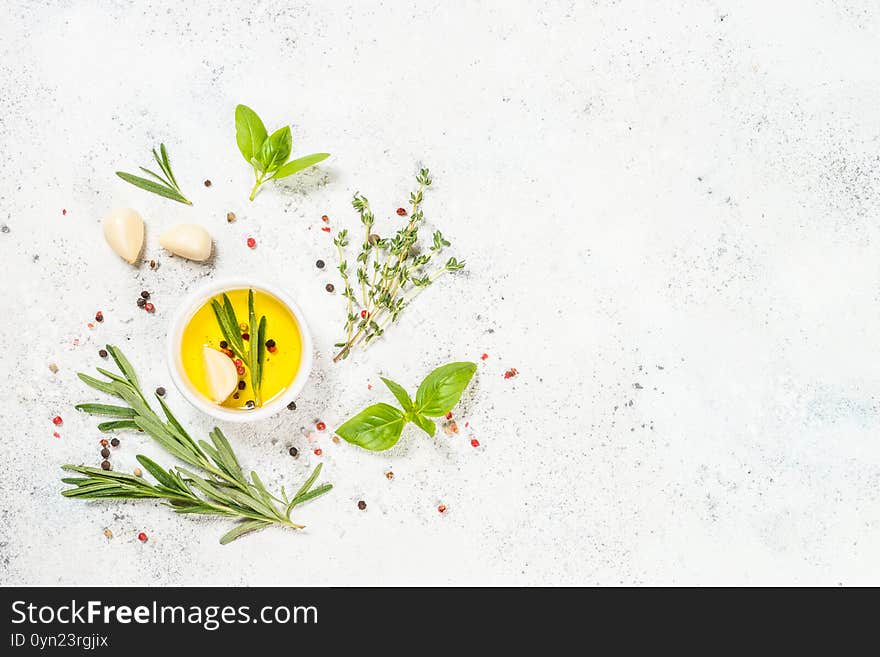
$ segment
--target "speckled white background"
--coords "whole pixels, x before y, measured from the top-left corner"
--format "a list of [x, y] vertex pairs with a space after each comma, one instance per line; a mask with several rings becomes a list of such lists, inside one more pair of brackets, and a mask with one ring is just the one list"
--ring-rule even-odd
[[[880, 13], [871, 1], [743, 2], [66, 2], [5, 2], [0, 38], [0, 209], [3, 291], [0, 302], [4, 397], [0, 451], [0, 581], [9, 584], [880, 584], [880, 366], [880, 155]], [[434, 365], [489, 354], [458, 414], [470, 429], [432, 441], [409, 429], [396, 450], [376, 455], [318, 438], [333, 494], [301, 509], [304, 533], [270, 529], [224, 548], [217, 543], [228, 522], [179, 517], [152, 503], [89, 503], [61, 498], [60, 463], [99, 462], [95, 422], [72, 411], [73, 403], [97, 398], [74, 375], [98, 364], [97, 349], [107, 341], [123, 346], [148, 387], [170, 386], [162, 351], [169, 318], [181, 294], [205, 278], [244, 271], [279, 282], [302, 304], [316, 341], [316, 368], [295, 412], [228, 433], [242, 460], [275, 488], [301, 480], [310, 463], [286, 454], [292, 444], [308, 453], [308, 430], [317, 417], [332, 426], [373, 399], [389, 399], [377, 377], [386, 373], [411, 388]], [[342, 298], [323, 291], [332, 273], [315, 269], [315, 259], [335, 260], [319, 217], [326, 212], [335, 228], [356, 225], [349, 198], [356, 189], [366, 194], [389, 231], [419, 163], [430, 166], [436, 180], [424, 206], [429, 223], [442, 228], [469, 269], [428, 290], [380, 344], [337, 367], [329, 362], [342, 320]], [[246, 202], [252, 175], [233, 143], [233, 107], [242, 101], [256, 108], [271, 129], [292, 122], [295, 152], [332, 151], [327, 164]], [[100, 218], [116, 204], [136, 207], [149, 224], [146, 257], [159, 260], [159, 270], [128, 267], [100, 239]], [[113, 171], [147, 163], [150, 146], [166, 142], [192, 209], [155, 197], [116, 180]], [[156, 244], [160, 230], [180, 220], [200, 222], [215, 235], [217, 257], [209, 267], [167, 257]], [[123, 435], [113, 467], [130, 471], [138, 452], [161, 456], [143, 436]], [[195, 432], [212, 426], [172, 390], [169, 403]], [[154, 293], [155, 316], [138, 311], [133, 301], [143, 287]], [[65, 417], [60, 439], [52, 438], [54, 414]], [[86, 325], [99, 308], [107, 320], [92, 331]]]

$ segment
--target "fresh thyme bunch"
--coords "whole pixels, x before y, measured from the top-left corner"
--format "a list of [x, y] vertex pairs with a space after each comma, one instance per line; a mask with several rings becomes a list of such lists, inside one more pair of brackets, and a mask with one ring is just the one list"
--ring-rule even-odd
[[355, 284], [351, 282], [348, 265], [343, 249], [349, 245], [348, 229], [339, 232], [334, 240], [340, 263], [338, 267], [344, 286], [343, 293], [347, 303], [345, 329], [345, 340], [335, 344], [342, 350], [333, 358], [334, 362], [347, 358], [353, 349], [360, 344], [366, 345], [383, 334], [388, 324], [396, 321], [403, 310], [424, 288], [430, 285], [446, 272], [453, 272], [464, 268], [465, 264], [452, 256], [441, 266], [429, 272], [427, 267], [441, 251], [450, 244], [438, 230], [433, 233], [432, 243], [427, 252], [417, 253], [418, 231], [424, 217], [421, 207], [424, 191], [432, 182], [428, 169], [421, 169], [416, 179], [419, 187], [410, 196], [409, 222], [391, 238], [381, 238], [372, 232], [375, 219], [367, 198], [356, 192], [351, 203], [359, 215], [365, 232], [360, 251], [356, 258]]
[[236, 526], [221, 537], [220, 544], [226, 544], [246, 534], [274, 524], [299, 529], [305, 527], [290, 520], [291, 511], [298, 505], [328, 492], [333, 485], [324, 484], [312, 489], [321, 469], [320, 463], [298, 491], [290, 498], [282, 485], [280, 499], [270, 494], [256, 473], [251, 471], [249, 480], [244, 474], [228, 441], [218, 427], [209, 433], [212, 444], [202, 440], [194, 441], [175, 418], [161, 397], [156, 396], [165, 418], [160, 417], [148, 404], [131, 365], [118, 348], [108, 344], [107, 349], [123, 376], [98, 368], [99, 372], [110, 380], [101, 380], [79, 372], [78, 377], [90, 387], [122, 399], [126, 405], [114, 405], [91, 403], [76, 405], [77, 410], [114, 419], [97, 425], [102, 432], [124, 429], [140, 429], [176, 458], [202, 471], [199, 475], [185, 467], [164, 468], [145, 456], [137, 455], [137, 461], [157, 480], [155, 485], [140, 477], [87, 466], [65, 465], [61, 468], [84, 476], [61, 479], [74, 487], [62, 491], [63, 496], [90, 499], [161, 499], [177, 513], [213, 515], [238, 519]]

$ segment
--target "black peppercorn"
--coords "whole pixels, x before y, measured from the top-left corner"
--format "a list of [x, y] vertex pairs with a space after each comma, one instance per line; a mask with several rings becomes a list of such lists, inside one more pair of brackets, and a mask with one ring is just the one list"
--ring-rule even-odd
[[164, 397], [166, 393], [166, 392], [165, 388], [160, 386], [161, 387], [157, 387], [155, 391], [156, 395], [160, 397]]
[[295, 447], [290, 447], [289, 452], [290, 456], [294, 457], [295, 458], [299, 455], [299, 450]]
[[114, 437], [110, 442], [111, 446], [116, 447], [118, 447], [120, 443], [119, 439]]
[[248, 400], [245, 405], [249, 409], [251, 409], [255, 407], [255, 405], [254, 401], [250, 400]]
[[238, 388], [239, 390], [243, 390], [246, 386], [246, 384], [244, 380], [239, 380], [238, 384]]
[[111, 465], [109, 461], [108, 460], [104, 460], [101, 464], [101, 468], [106, 471], [108, 471], [111, 469]]
[[212, 183], [210, 179], [204, 181], [204, 186], [207, 187], [211, 187]]
[[333, 293], [335, 289], [334, 285], [332, 283], [328, 283], [325, 287], [326, 291], [330, 293]]
[[233, 398], [235, 399], [239, 399], [240, 396], [238, 392], [236, 392], [233, 394]]
[[150, 298], [150, 292], [149, 292], [145, 290], [141, 292], [141, 297], [146, 300]]
[[110, 456], [110, 450], [105, 447], [101, 449], [100, 453], [102, 457], [106, 459]]
[[137, 306], [141, 308], [145, 307], [146, 301], [143, 297], [138, 297], [137, 302]]
[[295, 402], [293, 401], [292, 401], [287, 405], [287, 409], [293, 411], [294, 409], [295, 411], [297, 407]]
[[228, 347], [228, 343], [224, 340], [219, 343], [219, 345], [221, 349], [227, 349]]
[[323, 269], [325, 266], [325, 262], [322, 260], [320, 259], [316, 261], [316, 267], [319, 269]]
[[357, 502], [358, 509], [362, 510], [362, 511], [366, 509], [367, 506], [365, 501], [361, 500]]
[[108, 354], [108, 352], [104, 349], [100, 349], [98, 353], [101, 358], [107, 358]]
[[276, 346], [274, 339], [268, 339], [265, 344], [266, 348], [270, 349]]

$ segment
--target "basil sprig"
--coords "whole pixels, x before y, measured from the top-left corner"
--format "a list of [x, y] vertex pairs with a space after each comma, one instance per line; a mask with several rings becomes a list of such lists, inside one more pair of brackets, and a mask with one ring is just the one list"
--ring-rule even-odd
[[455, 406], [476, 371], [476, 364], [471, 362], [454, 362], [439, 367], [426, 376], [420, 385], [413, 400], [402, 386], [387, 378], [381, 378], [404, 410], [386, 403], [371, 405], [344, 423], [334, 432], [348, 442], [371, 451], [382, 451], [393, 447], [399, 440], [405, 426], [411, 422], [433, 437], [436, 431], [436, 424], [429, 418], [443, 416]]
[[292, 140], [290, 127], [286, 126], [269, 135], [262, 121], [255, 111], [245, 105], [239, 104], [235, 112], [236, 138], [238, 147], [245, 160], [254, 167], [255, 182], [249, 198], [252, 202], [260, 186], [265, 182], [290, 176], [314, 165], [328, 158], [330, 153], [316, 153], [288, 161], [292, 150]]

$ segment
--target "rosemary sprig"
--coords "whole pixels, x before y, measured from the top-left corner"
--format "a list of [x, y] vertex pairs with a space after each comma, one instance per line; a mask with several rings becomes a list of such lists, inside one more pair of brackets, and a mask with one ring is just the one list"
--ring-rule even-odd
[[153, 156], [161, 171], [161, 175], [143, 167], [138, 167], [144, 172], [152, 177], [156, 181], [117, 170], [116, 175], [133, 185], [159, 195], [188, 205], [193, 205], [182, 193], [172, 171], [167, 151], [165, 144], [161, 144], [158, 154], [155, 148], [152, 149]]
[[[383, 239], [371, 232], [375, 220], [367, 198], [356, 192], [351, 205], [358, 212], [365, 231], [365, 236], [356, 260], [357, 264], [356, 275], [361, 297], [359, 302], [348, 275], [348, 264], [343, 250], [349, 243], [347, 230], [340, 231], [335, 240], [340, 262], [339, 269], [344, 285], [343, 295], [347, 301], [345, 340], [334, 345], [342, 350], [333, 358], [334, 362], [347, 358], [353, 349], [360, 344], [366, 345], [383, 334], [386, 327], [397, 320], [404, 308], [426, 287], [430, 285], [446, 272], [453, 272], [464, 268], [465, 263], [451, 256], [444, 265], [428, 273], [427, 267], [436, 255], [450, 244], [438, 230], [434, 232], [431, 245], [426, 253], [414, 254], [420, 226], [425, 218], [421, 209], [424, 190], [432, 184], [429, 170], [421, 169], [417, 177], [418, 188], [410, 196], [409, 222], [392, 237]], [[355, 311], [354, 306], [359, 303], [361, 308], [359, 315]]]
[[63, 491], [62, 496], [89, 499], [161, 499], [176, 512], [222, 516], [237, 519], [237, 524], [219, 540], [225, 544], [248, 533], [273, 525], [302, 529], [303, 525], [293, 522], [290, 516], [294, 508], [331, 490], [331, 483], [312, 488], [321, 470], [320, 463], [292, 498], [281, 487], [281, 498], [271, 495], [255, 471], [245, 476], [235, 454], [223, 433], [216, 427], [209, 433], [211, 444], [203, 440], [194, 441], [173, 415], [162, 398], [156, 395], [165, 419], [151, 409], [139, 385], [134, 370], [120, 350], [111, 344], [107, 349], [123, 376], [97, 368], [109, 380], [102, 380], [80, 373], [79, 378], [87, 385], [123, 400], [124, 405], [88, 403], [76, 405], [76, 409], [90, 414], [118, 418], [98, 425], [99, 430], [140, 429], [176, 458], [199, 470], [201, 474], [180, 466], [165, 469], [144, 455], [137, 455], [137, 461], [157, 480], [154, 484], [141, 477], [84, 466], [66, 464], [61, 468], [83, 476], [63, 478], [62, 482], [74, 486]]
[[223, 304], [213, 298], [211, 304], [223, 337], [233, 352], [250, 372], [252, 386], [257, 406], [261, 405], [261, 388], [263, 369], [265, 358], [265, 339], [267, 320], [264, 314], [257, 322], [254, 306], [254, 290], [248, 289], [248, 323], [249, 345], [245, 347], [238, 320], [232, 304], [226, 292], [222, 296]]

